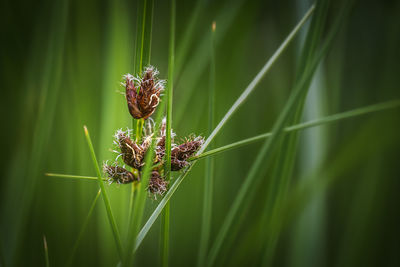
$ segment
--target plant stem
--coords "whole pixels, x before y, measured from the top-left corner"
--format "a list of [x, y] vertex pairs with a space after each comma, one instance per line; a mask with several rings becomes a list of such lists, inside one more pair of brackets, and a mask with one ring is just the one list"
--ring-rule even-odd
[[143, 127], [144, 123], [144, 119], [142, 118], [135, 121], [137, 122], [136, 125], [136, 139], [135, 139], [138, 144], [141, 142]]
[[[166, 142], [165, 149], [166, 153], [165, 176], [166, 181], [171, 181], [171, 143], [172, 135], [171, 137], [172, 121], [173, 93], [173, 85], [174, 87], [173, 79], [174, 71], [175, 49], [175, 29], [176, 5], [175, 0], [171, 0], [170, 29], [169, 55], [168, 64], [168, 72], [167, 95], [167, 103], [166, 126]], [[169, 202], [165, 208], [164, 213], [162, 217], [162, 235], [161, 250], [162, 266], [167, 267], [169, 259], [169, 248], [170, 214], [170, 206]]]
[[93, 162], [93, 164], [97, 173], [98, 183], [101, 190], [109, 221], [113, 234], [115, 240], [118, 253], [120, 258], [122, 259], [123, 257], [123, 249], [120, 236], [119, 233], [112, 211], [109, 199], [107, 194], [105, 188], [102, 177], [101, 178], [101, 173], [100, 169], [92, 143], [88, 130], [86, 126], [84, 126], [84, 129], [85, 135], [89, 148]]

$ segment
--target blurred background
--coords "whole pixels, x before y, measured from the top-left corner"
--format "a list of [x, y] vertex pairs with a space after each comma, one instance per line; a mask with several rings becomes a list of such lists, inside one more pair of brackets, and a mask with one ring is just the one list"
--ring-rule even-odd
[[[64, 264], [70, 253], [98, 188], [97, 182], [45, 177], [46, 172], [96, 176], [83, 132], [83, 125], [88, 125], [99, 162], [115, 157], [110, 151], [115, 130], [132, 125], [120, 84], [123, 74], [134, 72], [135, 38], [137, 7], [136, 1], [18, 0], [3, 0], [0, 7], [1, 49], [1, 116], [0, 245], [1, 266], [44, 266], [43, 234], [48, 242], [50, 265], [57, 266]], [[331, 181], [323, 186], [310, 186], [286, 219], [278, 217], [279, 233], [273, 239], [274, 249], [269, 249], [272, 234], [262, 230], [271, 190], [269, 181], [274, 171], [265, 165], [258, 187], [253, 187], [234, 224], [234, 232], [223, 245], [216, 261], [217, 266], [260, 266], [267, 252], [272, 253], [271, 266], [400, 266], [400, 193], [400, 109], [392, 109], [301, 131], [293, 170], [290, 175], [289, 193], [284, 197], [290, 201], [299, 184], [316, 181]], [[215, 45], [216, 63], [216, 118], [218, 122], [309, 8], [313, 2], [292, 0], [278, 1], [185, 1], [177, 0], [176, 59], [173, 119], [173, 127], [179, 138], [192, 133], [208, 135], [208, 102], [211, 22], [216, 21]], [[302, 117], [304, 121], [376, 103], [400, 98], [400, 1], [357, 1], [333, 42], [332, 48], [319, 66], [307, 96]], [[212, 144], [217, 147], [270, 131], [290, 94], [307, 28], [307, 24], [245, 103], [226, 125]], [[199, 249], [203, 195], [204, 161], [199, 161], [171, 199], [170, 266], [190, 266], [195, 264]], [[259, 143], [216, 155], [211, 236], [211, 245], [259, 150]], [[119, 259], [102, 200], [98, 201], [78, 249], [74, 262], [75, 266], [115, 266]], [[159, 69], [161, 78], [167, 79], [169, 28], [169, 1], [154, 1], [151, 64]], [[158, 219], [138, 251], [136, 260], [139, 266], [159, 265], [160, 224]], [[130, 186], [107, 186], [111, 203], [122, 237], [126, 230]], [[326, 30], [337, 16], [341, 3], [332, 0], [327, 13]], [[149, 199], [146, 204], [145, 221], [160, 201]]]

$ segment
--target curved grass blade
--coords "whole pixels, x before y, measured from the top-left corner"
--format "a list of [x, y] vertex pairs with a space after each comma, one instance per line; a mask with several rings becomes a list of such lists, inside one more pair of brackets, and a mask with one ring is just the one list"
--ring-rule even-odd
[[97, 173], [97, 175], [99, 186], [101, 190], [109, 221], [114, 237], [116, 244], [117, 250], [120, 258], [122, 259], [123, 255], [123, 249], [120, 236], [119, 233], [112, 211], [109, 199], [107, 193], [106, 193], [100, 169], [92, 143], [88, 130], [86, 126], [84, 126], [84, 130], [86, 139], [91, 153], [91, 157], [93, 161], [93, 164]]

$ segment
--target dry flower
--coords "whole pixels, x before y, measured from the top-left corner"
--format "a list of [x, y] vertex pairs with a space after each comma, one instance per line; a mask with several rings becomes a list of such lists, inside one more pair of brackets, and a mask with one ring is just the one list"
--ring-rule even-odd
[[164, 180], [161, 176], [158, 171], [152, 171], [151, 176], [148, 187], [149, 192], [155, 195], [162, 195], [167, 191], [168, 187], [168, 182]]
[[118, 157], [121, 156], [125, 164], [126, 164], [133, 168], [140, 169], [144, 164], [143, 160], [146, 152], [150, 145], [151, 141], [151, 136], [145, 137], [143, 141], [140, 145], [131, 139], [129, 135], [129, 131], [118, 130], [115, 135], [115, 139], [114, 143], [119, 147], [120, 152], [116, 151], [114, 152], [120, 153]]
[[124, 85], [126, 89], [126, 96], [128, 107], [130, 114], [136, 119], [147, 119], [152, 115], [160, 101], [160, 95], [164, 88], [164, 81], [157, 79], [158, 72], [151, 65], [145, 69], [143, 76], [138, 78], [128, 74], [124, 76], [125, 81]]
[[203, 137], [199, 136], [197, 137], [191, 137], [186, 139], [185, 142], [178, 146], [176, 146], [172, 149], [171, 154], [171, 170], [174, 171], [178, 171], [190, 163], [186, 160], [196, 153], [198, 150], [204, 142], [204, 141]]
[[139, 181], [139, 178], [135, 177], [135, 175], [131, 172], [122, 167], [115, 165], [115, 166], [104, 163], [103, 166], [103, 171], [109, 178], [109, 180], [112, 184], [112, 182], [116, 182], [120, 184], [127, 184], [135, 181]]

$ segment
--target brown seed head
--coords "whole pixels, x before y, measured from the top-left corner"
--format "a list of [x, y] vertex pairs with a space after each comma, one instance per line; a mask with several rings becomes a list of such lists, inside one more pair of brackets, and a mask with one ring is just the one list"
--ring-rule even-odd
[[112, 182], [116, 182], [120, 184], [126, 184], [130, 183], [134, 181], [139, 181], [139, 178], [136, 178], [134, 174], [131, 172], [122, 167], [109, 165], [105, 162], [103, 165], [103, 172], [109, 177], [109, 181]]
[[171, 169], [172, 171], [176, 171], [181, 169], [190, 163], [186, 160], [196, 153], [201, 146], [204, 142], [204, 138], [200, 136], [199, 137], [195, 137], [186, 139], [185, 142], [180, 145], [173, 148], [171, 152]]
[[124, 163], [134, 168], [139, 169], [145, 164], [143, 162], [145, 154], [150, 145], [151, 140], [151, 136], [145, 137], [141, 145], [139, 145], [130, 138], [128, 133], [121, 130], [118, 130], [115, 135], [115, 142], [120, 150], [120, 155], [123, 159]]
[[[125, 80], [126, 93], [126, 97], [130, 114], [136, 119], [146, 119], [152, 115], [160, 101], [160, 95], [164, 88], [163, 81], [157, 79], [156, 77], [158, 73], [152, 66], [146, 68], [142, 78], [136, 78], [129, 74], [124, 76]], [[139, 91], [137, 92], [138, 87]]]

